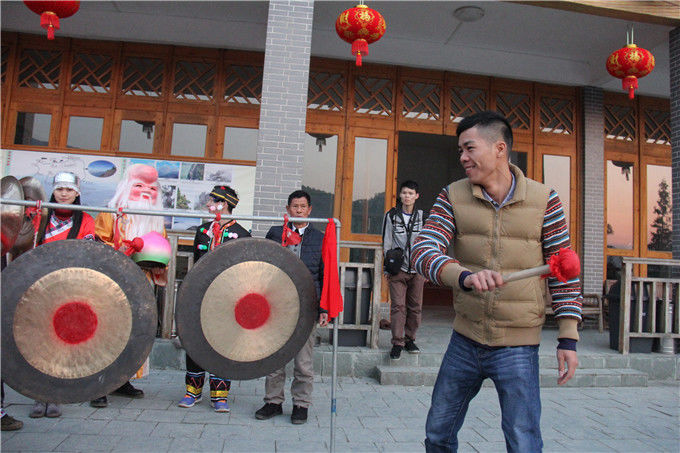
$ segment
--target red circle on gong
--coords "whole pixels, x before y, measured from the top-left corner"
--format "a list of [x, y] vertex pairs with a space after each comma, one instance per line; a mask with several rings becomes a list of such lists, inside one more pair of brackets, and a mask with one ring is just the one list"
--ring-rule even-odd
[[60, 306], [56, 311], [53, 317], [53, 327], [58, 337], [67, 343], [72, 344], [79, 344], [93, 337], [97, 327], [98, 322], [97, 315], [87, 303], [77, 301], [66, 303]]
[[234, 309], [235, 313], [235, 319], [239, 325], [246, 329], [255, 329], [264, 325], [270, 316], [270, 304], [264, 296], [256, 293], [249, 293], [241, 298], [236, 304]]

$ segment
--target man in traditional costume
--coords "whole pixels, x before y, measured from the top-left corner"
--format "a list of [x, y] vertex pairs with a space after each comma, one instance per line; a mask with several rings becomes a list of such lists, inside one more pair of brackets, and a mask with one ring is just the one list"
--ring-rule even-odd
[[[222, 185], [214, 187], [210, 193], [207, 203], [207, 208], [211, 213], [216, 214], [216, 218], [199, 226], [194, 241], [194, 264], [206, 254], [228, 241], [251, 236], [252, 235], [234, 220], [223, 219], [222, 215], [230, 216], [239, 200], [235, 191], [230, 186]], [[185, 377], [186, 393], [179, 403], [179, 407], [189, 408], [201, 401], [203, 388], [205, 380], [205, 370], [195, 363], [187, 353], [186, 358], [186, 367], [187, 371]], [[227, 400], [231, 384], [229, 379], [221, 378], [209, 372], [209, 380], [211, 405], [216, 412], [230, 412]]]
[[[103, 212], [98, 214], [95, 220], [95, 234], [97, 239], [124, 253], [132, 244], [132, 240], [154, 231], [167, 237], [162, 216], [157, 216]], [[140, 164], [134, 164], [128, 168], [123, 179], [118, 185], [115, 194], [107, 206], [118, 209], [129, 208], [162, 211], [162, 200], [159, 195], [161, 191], [156, 169], [148, 165]], [[167, 283], [167, 268], [163, 267], [143, 268], [152, 284], [163, 286]], [[112, 393], [133, 398], [142, 398], [145, 393], [128, 382]], [[90, 402], [93, 407], [107, 407], [107, 398], [104, 396]], [[143, 377], [148, 371], [148, 359], [135, 377]]]

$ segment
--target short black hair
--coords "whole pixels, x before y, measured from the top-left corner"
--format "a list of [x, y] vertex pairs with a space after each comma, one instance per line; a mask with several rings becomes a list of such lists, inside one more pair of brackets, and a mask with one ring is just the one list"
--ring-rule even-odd
[[488, 129], [492, 128], [495, 129], [496, 134], [502, 137], [508, 148], [508, 157], [513, 145], [513, 137], [512, 128], [507, 119], [499, 113], [494, 111], [483, 111], [464, 118], [459, 124], [457, 128], [456, 135], [459, 136], [467, 130], [477, 126], [481, 128]]
[[308, 192], [307, 192], [303, 190], [297, 190], [293, 192], [288, 196], [287, 205], [290, 206], [293, 200], [293, 199], [302, 198], [306, 198], [307, 202], [311, 207], [311, 197]]
[[399, 194], [404, 187], [414, 190], [417, 193], [419, 193], [419, 186], [417, 182], [413, 180], [406, 180], [401, 183], [399, 187]]

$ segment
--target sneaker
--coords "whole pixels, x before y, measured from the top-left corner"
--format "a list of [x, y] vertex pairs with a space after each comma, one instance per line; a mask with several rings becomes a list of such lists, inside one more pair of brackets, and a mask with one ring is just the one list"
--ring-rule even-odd
[[416, 354], [420, 353], [420, 350], [415, 343], [414, 340], [407, 340], [404, 348], [406, 351], [412, 354]]
[[178, 404], [179, 407], [188, 408], [192, 407], [197, 403], [198, 403], [202, 400], [202, 396], [200, 395], [196, 397], [186, 394], [180, 401]]
[[226, 399], [219, 399], [221, 400], [211, 401], [211, 406], [214, 408], [215, 412], [226, 413], [230, 412], [230, 409]]
[[256, 419], [261, 420], [266, 420], [271, 418], [277, 415], [281, 415], [283, 413], [281, 404], [267, 403], [258, 410], [255, 414]]
[[5, 414], [1, 419], [1, 431], [12, 431], [21, 429], [23, 426], [23, 422], [12, 417], [12, 416]]
[[62, 414], [60, 406], [56, 404], [52, 403], [47, 403], [45, 414], [46, 417], [53, 418], [60, 417]]
[[46, 408], [47, 404], [42, 402], [36, 401], [35, 402], [29, 415], [30, 418], [41, 418], [45, 415], [46, 411]]
[[294, 424], [303, 424], [307, 422], [308, 412], [308, 408], [303, 407], [295, 405], [294, 404], [293, 409], [291, 416], [291, 422]]
[[124, 396], [132, 398], [144, 398], [144, 392], [140, 389], [136, 388], [128, 381], [120, 387], [111, 393], [117, 395]]
[[399, 345], [393, 345], [393, 346], [390, 352], [390, 359], [395, 360], [399, 360], [401, 356], [401, 354], [403, 347]]
[[108, 406], [108, 403], [107, 396], [103, 396], [101, 397], [90, 401], [90, 406], [97, 408], [103, 408]]

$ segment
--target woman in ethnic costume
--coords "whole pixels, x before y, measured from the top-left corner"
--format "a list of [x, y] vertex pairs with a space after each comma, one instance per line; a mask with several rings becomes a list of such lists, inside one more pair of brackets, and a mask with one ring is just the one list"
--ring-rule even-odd
[[[94, 219], [88, 214], [82, 211], [76, 211], [64, 208], [50, 208], [41, 222], [37, 232], [37, 245], [58, 240], [71, 239], [94, 239]], [[67, 205], [73, 204], [80, 205], [80, 190], [79, 179], [75, 174], [67, 172], [60, 172], [53, 179], [53, 192], [49, 202]], [[52, 418], [61, 416], [61, 408], [58, 404], [36, 401], [29, 415], [32, 418], [39, 418], [44, 416]]]
[[[215, 220], [203, 224], [198, 227], [194, 242], [194, 263], [207, 253], [230, 240], [251, 236], [252, 235], [234, 220], [222, 219], [221, 215], [230, 215], [238, 202], [237, 194], [231, 187], [224, 185], [214, 187], [211, 192], [206, 206], [210, 212], [216, 214]], [[186, 393], [179, 403], [179, 407], [189, 408], [202, 399], [202, 390], [205, 379], [205, 371], [191, 359], [187, 353], [186, 360], [187, 373], [185, 377]], [[218, 412], [229, 412], [229, 407], [227, 401], [231, 383], [230, 379], [220, 378], [209, 372], [210, 399], [212, 407]], [[200, 325], [195, 327], [200, 329]]]

